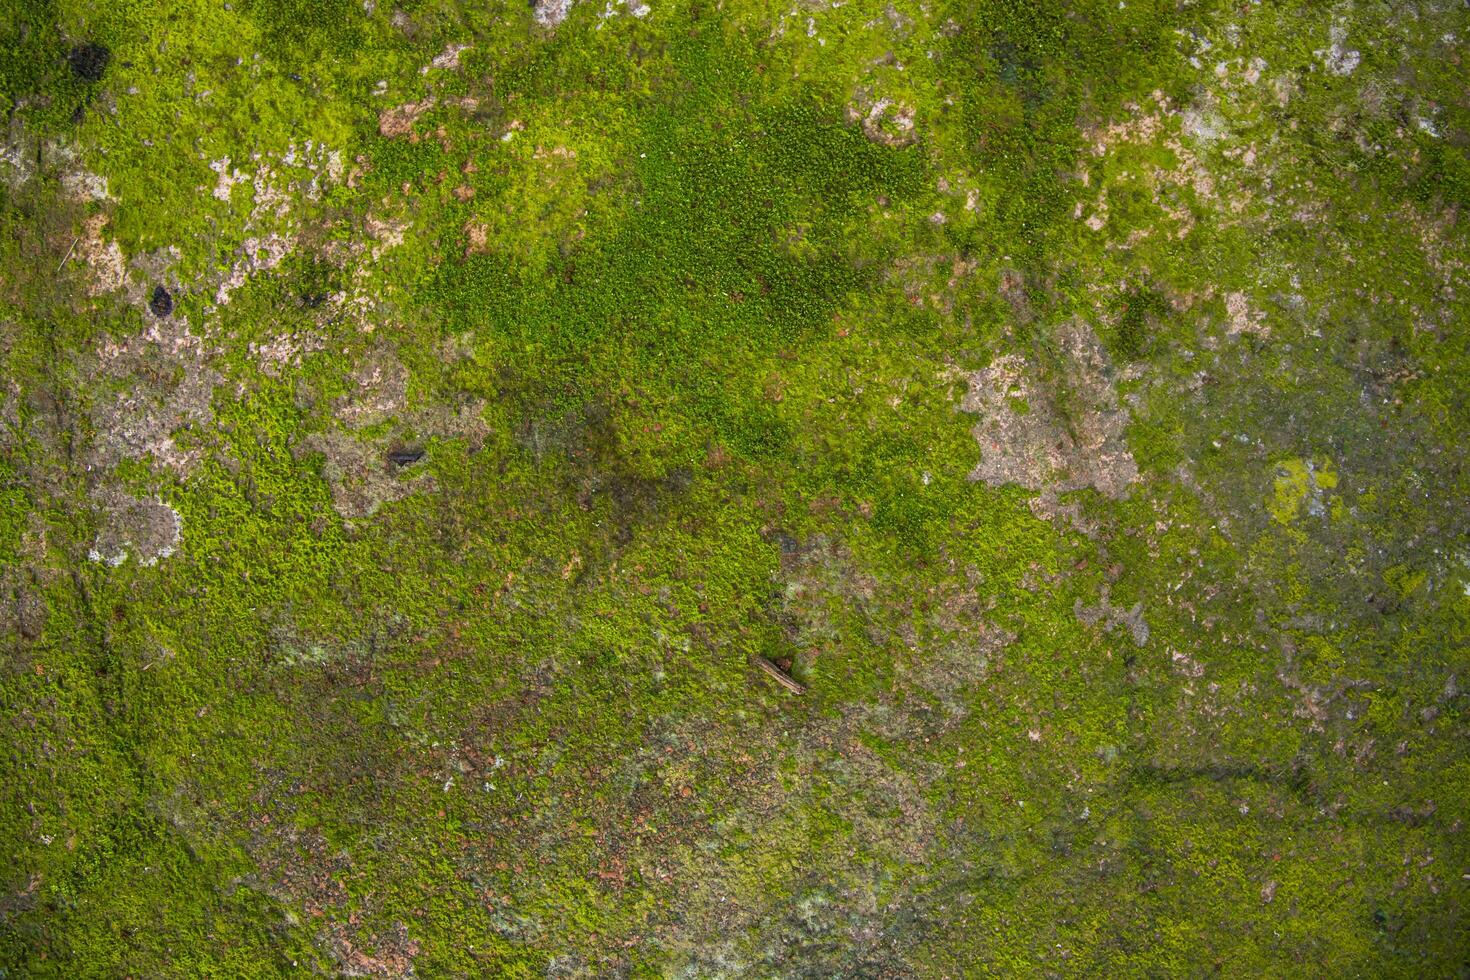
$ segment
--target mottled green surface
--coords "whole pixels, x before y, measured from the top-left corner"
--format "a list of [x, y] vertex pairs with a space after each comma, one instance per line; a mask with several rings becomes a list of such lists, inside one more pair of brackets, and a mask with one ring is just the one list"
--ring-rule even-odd
[[[231, 977], [313, 974], [448, 977], [1466, 976], [1470, 971], [1470, 87], [1470, 9], [1461, 3], [1036, 0], [662, 3], [478, 4], [336, 0], [0, 0], [0, 741], [0, 977]], [[779, 686], [759, 657], [790, 673], [805, 693]]]

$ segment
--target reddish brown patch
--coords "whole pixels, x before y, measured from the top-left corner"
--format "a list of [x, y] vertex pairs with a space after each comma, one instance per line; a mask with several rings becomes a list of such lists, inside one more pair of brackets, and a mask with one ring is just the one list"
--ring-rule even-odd
[[388, 138], [395, 138], [410, 134], [417, 119], [435, 104], [433, 99], [425, 99], [417, 102], [411, 102], [383, 111], [379, 118], [379, 134]]

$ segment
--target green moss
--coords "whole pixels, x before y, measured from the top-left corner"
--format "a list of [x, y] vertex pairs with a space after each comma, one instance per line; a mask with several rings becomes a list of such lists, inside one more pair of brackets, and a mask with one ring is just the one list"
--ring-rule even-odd
[[[1459, 813], [1467, 793], [1464, 467], [1467, 247], [1453, 216], [1465, 123], [1456, 71], [1462, 14], [1142, 2], [782, 5], [580, 4], [553, 29], [528, 8], [256, 1], [233, 6], [26, 4], [0, 17], [0, 99], [10, 116], [0, 180], [0, 700], [8, 725], [0, 797], [0, 972], [9, 975], [658, 975], [1437, 974], [1456, 969], [1467, 938]], [[999, 488], [969, 478], [996, 438], [1017, 453], [1081, 453], [1118, 482]], [[162, 500], [180, 517], [181, 540], [154, 562], [89, 558], [107, 535], [144, 535], [125, 498]], [[1006, 436], [960, 408], [974, 371], [1001, 363], [1023, 374], [1029, 396], [1005, 398]], [[102, 79], [78, 78], [65, 56], [85, 39], [113, 52]], [[1106, 353], [1065, 346], [1066, 321], [1091, 323]], [[155, 281], [176, 298], [168, 319], [144, 309]], [[112, 242], [124, 257], [125, 288], [104, 289]], [[1103, 435], [1112, 405], [1128, 416], [1124, 446]], [[760, 656], [804, 687], [797, 695], [757, 665]]]

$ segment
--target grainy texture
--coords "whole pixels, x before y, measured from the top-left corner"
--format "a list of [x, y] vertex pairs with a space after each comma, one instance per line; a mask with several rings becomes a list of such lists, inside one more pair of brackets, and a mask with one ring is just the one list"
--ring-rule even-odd
[[0, 976], [765, 977], [1173, 976], [1464, 976], [1470, 969], [1470, 245], [1466, 4], [1067, 0], [447, 3], [443, 0], [0, 0]]

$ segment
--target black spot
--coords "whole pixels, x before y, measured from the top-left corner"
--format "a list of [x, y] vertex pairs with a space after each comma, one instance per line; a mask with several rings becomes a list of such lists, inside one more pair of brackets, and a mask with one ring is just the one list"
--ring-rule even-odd
[[155, 286], [148, 304], [150, 311], [156, 316], [161, 318], [169, 316], [174, 308], [174, 300], [170, 293], [162, 284]]
[[96, 82], [102, 79], [110, 63], [111, 53], [107, 47], [93, 42], [87, 42], [73, 47], [67, 57], [68, 62], [75, 76], [85, 82]]
[[301, 299], [302, 306], [311, 309], [319, 308], [329, 297], [324, 293], [309, 293], [302, 294]]
[[388, 454], [388, 459], [394, 466], [403, 467], [416, 463], [424, 457], [426, 453], [424, 448], [416, 446], [402, 447], [392, 450]]
[[73, 125], [79, 125], [84, 121], [86, 113], [86, 103], [79, 103], [71, 114], [70, 120]]

